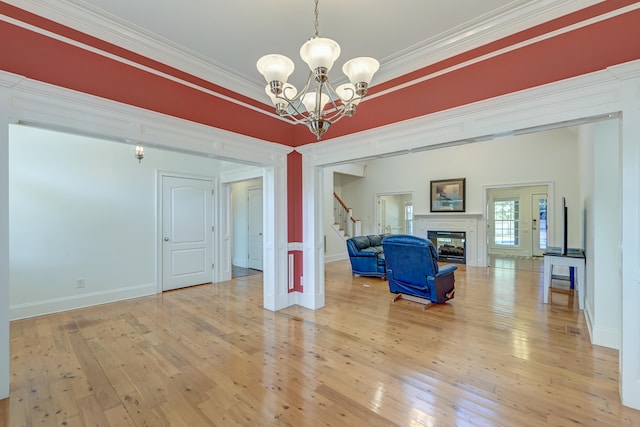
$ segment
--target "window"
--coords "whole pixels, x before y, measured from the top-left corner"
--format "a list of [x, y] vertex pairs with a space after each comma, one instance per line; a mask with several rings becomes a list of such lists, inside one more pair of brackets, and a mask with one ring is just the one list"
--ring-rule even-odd
[[413, 234], [413, 209], [412, 202], [405, 202], [405, 207], [404, 205], [405, 213], [405, 233], [408, 234]]
[[494, 201], [494, 244], [502, 246], [517, 246], [519, 242], [519, 200], [500, 200], [498, 201]]
[[540, 221], [539, 222], [539, 249], [543, 250], [547, 248], [547, 198], [540, 198], [538, 204]]

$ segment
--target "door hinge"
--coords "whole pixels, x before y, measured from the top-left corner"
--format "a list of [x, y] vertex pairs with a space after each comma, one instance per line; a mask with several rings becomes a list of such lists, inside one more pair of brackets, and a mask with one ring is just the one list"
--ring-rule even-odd
[[215, 265], [213, 262], [212, 264], [212, 269], [216, 268], [215, 267]]
[[212, 226], [211, 229], [212, 232], [215, 232], [215, 226]]

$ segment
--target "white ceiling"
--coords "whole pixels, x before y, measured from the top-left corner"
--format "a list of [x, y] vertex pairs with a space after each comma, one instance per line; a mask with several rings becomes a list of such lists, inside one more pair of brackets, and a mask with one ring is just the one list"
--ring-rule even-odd
[[[13, 4], [134, 51], [246, 95], [267, 102], [263, 90], [266, 83], [255, 67], [256, 60], [264, 54], [279, 53], [289, 56], [296, 64], [296, 70], [290, 81], [299, 86], [309, 72], [299, 57], [299, 47], [314, 34], [314, 0], [55, 0], [44, 2], [37, 0], [7, 0]], [[373, 56], [381, 62], [381, 68], [371, 84], [382, 82], [526, 28], [598, 2], [598, 0], [319, 0], [319, 35], [334, 39], [341, 45], [342, 53], [329, 77], [336, 81], [342, 79], [341, 67], [348, 59], [359, 56]]]

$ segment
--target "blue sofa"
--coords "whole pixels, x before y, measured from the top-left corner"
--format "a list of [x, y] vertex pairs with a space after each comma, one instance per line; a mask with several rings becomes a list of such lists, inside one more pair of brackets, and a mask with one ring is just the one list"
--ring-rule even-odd
[[427, 299], [435, 303], [443, 303], [454, 297], [455, 289], [454, 284], [455, 280], [454, 275], [457, 266], [450, 264], [439, 266], [437, 250], [431, 241], [410, 235], [393, 235], [384, 239], [382, 243], [385, 259], [388, 281], [391, 293]]
[[352, 269], [352, 273], [355, 275], [386, 278], [385, 255], [383, 251], [382, 242], [389, 234], [378, 235], [358, 236], [347, 239], [346, 243]]

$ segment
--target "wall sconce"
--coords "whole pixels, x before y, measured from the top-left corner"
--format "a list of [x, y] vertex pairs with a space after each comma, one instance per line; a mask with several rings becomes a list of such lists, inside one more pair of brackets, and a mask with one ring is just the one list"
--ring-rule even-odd
[[135, 147], [135, 152], [134, 156], [141, 164], [141, 161], [144, 157], [144, 148], [141, 144], [137, 144]]

